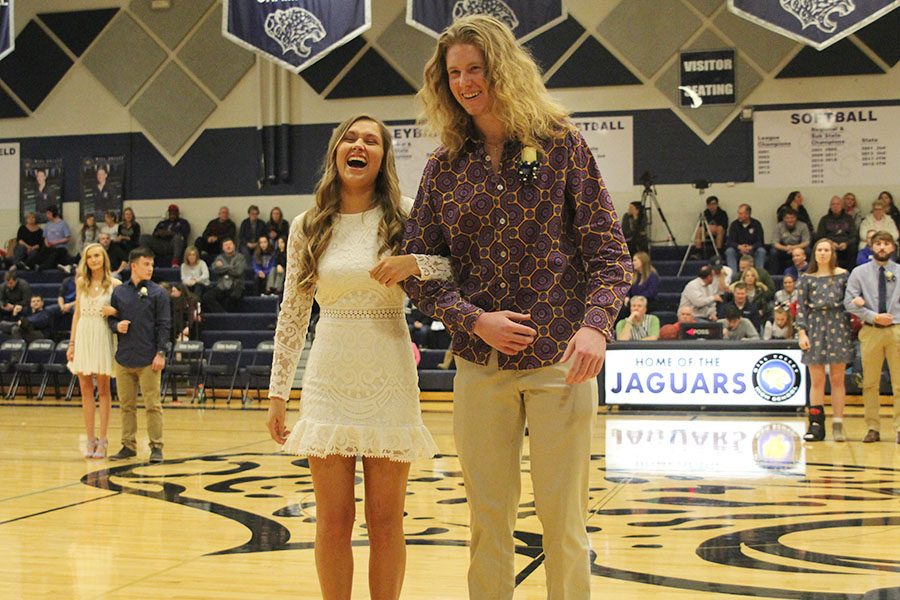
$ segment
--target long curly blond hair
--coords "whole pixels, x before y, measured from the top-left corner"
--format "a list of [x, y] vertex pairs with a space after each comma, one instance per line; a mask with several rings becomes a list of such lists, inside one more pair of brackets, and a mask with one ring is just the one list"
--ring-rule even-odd
[[458, 156], [467, 137], [476, 137], [473, 120], [457, 102], [450, 88], [446, 57], [449, 47], [460, 44], [469, 44], [478, 48], [484, 55], [486, 77], [493, 102], [492, 113], [505, 125], [507, 138], [517, 139], [522, 145], [539, 146], [539, 141], [556, 137], [574, 128], [569, 119], [569, 114], [548, 92], [542, 81], [540, 70], [528, 50], [518, 44], [509, 28], [497, 19], [484, 15], [474, 15], [459, 19], [441, 34], [434, 54], [425, 66], [423, 86], [416, 95], [425, 107], [419, 121], [432, 133], [438, 136], [451, 158]]
[[104, 290], [108, 290], [113, 284], [109, 257], [104, 247], [98, 243], [90, 243], [83, 248], [81, 252], [81, 257], [76, 270], [76, 289], [83, 293], [87, 293], [92, 280], [92, 274], [87, 262], [88, 255], [93, 249], [97, 248], [101, 251], [103, 258], [103, 277], [101, 281], [101, 285]]
[[382, 207], [382, 218], [378, 228], [379, 256], [389, 253], [396, 254], [400, 249], [406, 217], [401, 210], [401, 196], [390, 133], [381, 121], [367, 114], [350, 117], [338, 125], [332, 133], [322, 168], [322, 175], [315, 189], [315, 206], [306, 213], [301, 225], [304, 244], [299, 263], [299, 286], [306, 291], [313, 291], [318, 277], [318, 264], [331, 239], [334, 226], [340, 210], [341, 184], [336, 158], [337, 146], [349, 129], [358, 121], [371, 121], [377, 125], [382, 139], [383, 158], [381, 168], [374, 183], [374, 205]]

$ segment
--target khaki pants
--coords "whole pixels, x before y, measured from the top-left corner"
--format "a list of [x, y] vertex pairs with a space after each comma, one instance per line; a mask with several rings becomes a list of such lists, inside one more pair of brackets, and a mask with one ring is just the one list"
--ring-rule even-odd
[[152, 370], [152, 366], [140, 367], [126, 367], [116, 363], [116, 380], [117, 392], [122, 412], [122, 445], [136, 451], [137, 415], [136, 416], [138, 384], [144, 401], [147, 418], [147, 428], [151, 448], [163, 448], [163, 419], [160, 392], [161, 372]]
[[596, 380], [573, 386], [564, 383], [569, 364], [522, 371], [500, 371], [495, 351], [486, 367], [457, 358], [457, 372], [454, 382], [454, 433], [462, 468], [471, 517], [470, 567], [468, 575], [469, 595], [472, 600], [508, 600], [514, 596], [514, 532], [521, 487], [521, 458], [526, 417], [529, 430], [531, 471], [537, 514], [542, 524], [548, 596], [550, 600], [581, 600], [590, 598], [590, 548], [586, 528], [591, 433], [598, 400]]
[[893, 392], [893, 430], [900, 432], [900, 324], [882, 328], [864, 325], [858, 335], [861, 347], [863, 375], [863, 397], [865, 409], [865, 420], [868, 429], [880, 431], [879, 406], [879, 390], [882, 368], [886, 358], [888, 364]]

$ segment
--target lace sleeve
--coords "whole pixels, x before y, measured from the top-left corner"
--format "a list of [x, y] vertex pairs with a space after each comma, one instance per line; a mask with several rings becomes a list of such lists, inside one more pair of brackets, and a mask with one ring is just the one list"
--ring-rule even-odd
[[437, 255], [431, 255], [413, 254], [421, 274], [416, 278], [423, 281], [428, 280], [452, 280], [454, 275], [452, 269], [449, 258]]
[[301, 226], [303, 214], [292, 221], [287, 252], [287, 263], [284, 290], [284, 297], [278, 317], [275, 335], [275, 346], [269, 388], [269, 396], [288, 399], [300, 355], [304, 347], [309, 322], [313, 299], [312, 293], [302, 291], [299, 287], [299, 260], [303, 245], [303, 238]]

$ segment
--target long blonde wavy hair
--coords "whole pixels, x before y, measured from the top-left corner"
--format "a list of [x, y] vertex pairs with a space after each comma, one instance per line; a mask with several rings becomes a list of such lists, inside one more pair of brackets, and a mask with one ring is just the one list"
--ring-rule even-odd
[[379, 256], [389, 253], [396, 254], [400, 248], [406, 216], [402, 212], [400, 202], [401, 196], [390, 133], [381, 121], [367, 114], [350, 117], [338, 125], [332, 133], [322, 168], [322, 175], [315, 189], [315, 206], [306, 213], [301, 225], [304, 243], [299, 262], [299, 284], [302, 290], [310, 291], [314, 288], [318, 277], [318, 264], [331, 239], [334, 226], [340, 210], [341, 184], [336, 158], [337, 146], [351, 127], [358, 121], [371, 121], [377, 125], [382, 139], [383, 158], [380, 170], [374, 182], [374, 205], [382, 208], [382, 217], [378, 228]]
[[539, 140], [552, 138], [574, 128], [569, 119], [569, 114], [548, 92], [542, 80], [540, 70], [528, 50], [518, 44], [509, 28], [497, 19], [484, 15], [474, 15], [459, 19], [441, 34], [434, 54], [425, 66], [423, 85], [417, 95], [425, 108], [419, 121], [432, 133], [439, 136], [445, 149], [452, 159], [459, 155], [466, 138], [476, 136], [473, 120], [457, 102], [450, 88], [446, 57], [449, 47], [460, 44], [470, 44], [483, 52], [493, 115], [505, 125], [507, 137], [516, 139], [524, 145], [539, 146]]
[[90, 243], [83, 248], [81, 252], [81, 257], [76, 270], [76, 289], [86, 294], [92, 281], [92, 274], [87, 262], [87, 257], [90, 251], [96, 248], [100, 250], [103, 257], [103, 277], [101, 281], [101, 285], [105, 291], [109, 289], [113, 286], [110, 259], [104, 247], [98, 243]]

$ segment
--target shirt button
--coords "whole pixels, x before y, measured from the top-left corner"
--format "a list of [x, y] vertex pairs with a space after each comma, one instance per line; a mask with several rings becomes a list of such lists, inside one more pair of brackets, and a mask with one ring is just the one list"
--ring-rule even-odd
[[501, 288], [505, 288], [507, 287], [506, 283], [502, 282], [501, 281], [500, 286]]
[[504, 188], [502, 184], [498, 184], [497, 189], [500, 191], [502, 191]]
[[499, 223], [502, 225], [506, 223], [506, 219], [501, 217], [499, 220]]
[[505, 258], [507, 256], [507, 252], [505, 251], [501, 251], [500, 254], [500, 256]]

